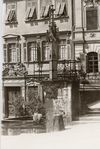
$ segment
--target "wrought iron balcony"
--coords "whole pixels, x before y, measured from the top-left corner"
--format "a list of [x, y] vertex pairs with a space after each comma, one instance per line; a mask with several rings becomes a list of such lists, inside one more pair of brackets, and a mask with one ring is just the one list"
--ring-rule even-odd
[[[60, 60], [62, 61], [58, 61], [57, 66], [57, 76], [56, 80], [67, 80], [84, 79], [86, 76], [85, 72], [83, 71], [82, 66], [80, 62], [80, 60]], [[3, 73], [3, 77], [7, 77], [7, 76], [11, 78], [12, 77], [22, 77], [31, 78], [29, 77], [39, 80], [49, 80], [49, 71], [46, 73], [44, 73], [43, 69], [42, 65], [43, 67], [43, 62], [42, 62], [38, 64], [39, 66], [38, 72], [36, 69], [35, 72], [37, 73], [29, 75], [28, 76], [28, 72], [27, 69], [24, 64], [20, 63], [16, 64], [8, 64], [4, 65]]]
[[76, 80], [77, 78], [77, 80], [85, 78], [85, 73], [82, 68], [82, 66], [80, 62], [80, 60], [64, 60], [58, 63], [57, 72], [58, 79], [67, 80]]

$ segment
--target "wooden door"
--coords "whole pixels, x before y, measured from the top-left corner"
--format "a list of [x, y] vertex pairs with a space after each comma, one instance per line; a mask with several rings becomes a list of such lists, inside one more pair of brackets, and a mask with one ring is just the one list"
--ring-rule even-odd
[[16, 98], [20, 95], [20, 87], [8, 87], [7, 89], [7, 93], [8, 107], [8, 116], [11, 117], [15, 117], [15, 109], [14, 102]]

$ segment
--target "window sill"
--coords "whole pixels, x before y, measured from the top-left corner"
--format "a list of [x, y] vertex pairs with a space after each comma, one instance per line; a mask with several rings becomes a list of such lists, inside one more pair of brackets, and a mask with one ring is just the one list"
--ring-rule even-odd
[[[28, 19], [30, 20], [25, 20], [26, 23], [35, 22], [42, 22], [49, 21], [49, 18], [42, 18], [40, 19], [30, 19], [32, 20]], [[58, 16], [54, 18], [54, 20], [67, 19], [69, 19], [69, 16]]]
[[87, 73], [87, 75], [91, 76], [94, 75], [92, 76], [99, 75], [100, 73], [99, 72], [95, 72], [93, 73], [92, 71], [91, 73]]
[[[23, 62], [26, 64], [39, 64], [39, 62], [37, 61], [33, 61], [35, 62]], [[41, 61], [40, 64], [50, 63], [49, 62], [49, 60], [45, 61]]]
[[7, 21], [6, 20], [5, 25], [7, 25], [18, 24], [18, 22], [16, 21], [9, 22]]
[[98, 29], [90, 29], [92, 30], [85, 29], [85, 32], [88, 32], [86, 33], [91, 32], [96, 32], [100, 31], [99, 27]]
[[14, 65], [19, 63], [21, 62], [4, 62], [3, 65]]

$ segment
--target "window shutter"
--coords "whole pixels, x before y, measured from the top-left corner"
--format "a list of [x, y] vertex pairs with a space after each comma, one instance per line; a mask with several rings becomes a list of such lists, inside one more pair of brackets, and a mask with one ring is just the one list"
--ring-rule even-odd
[[80, 53], [80, 55], [81, 65], [84, 72], [86, 72], [86, 55], [84, 53]]
[[8, 10], [6, 16], [6, 21], [9, 21], [9, 15], [11, 10]]
[[65, 3], [62, 3], [61, 6], [59, 13], [59, 15], [62, 15], [65, 14], [63, 15], [67, 14], [66, 5]]
[[31, 9], [29, 16], [29, 18], [32, 18], [34, 14], [35, 7], [33, 6]]
[[17, 62], [21, 62], [21, 44], [19, 43], [17, 43], [16, 52], [17, 50]]
[[30, 18], [29, 17], [30, 11], [31, 13], [31, 8], [27, 8], [26, 15], [26, 19]]
[[37, 44], [37, 58], [39, 64], [41, 61], [41, 49], [39, 44]]
[[90, 8], [86, 10], [86, 18], [87, 26], [87, 30], [97, 29], [97, 23], [98, 25], [97, 21], [98, 20], [97, 17], [98, 19], [97, 13], [97, 8]]
[[13, 20], [16, 21], [17, 20], [16, 15], [15, 9], [13, 12]]
[[44, 40], [42, 43], [42, 61], [44, 61]]
[[45, 9], [44, 16], [44, 17], [48, 17], [49, 13], [49, 10], [50, 6], [48, 4]]
[[70, 44], [67, 44], [67, 52], [68, 50], [67, 54], [68, 60], [71, 60], [71, 49]]
[[58, 15], [59, 15], [60, 7], [61, 9], [61, 4], [59, 2], [56, 7], [56, 9], [55, 14]]
[[10, 16], [9, 17], [9, 21], [13, 21], [14, 15], [14, 10], [11, 10]]
[[98, 70], [100, 73], [100, 53], [98, 53]]
[[12, 10], [12, 14], [10, 20], [11, 21], [16, 21], [16, 14], [15, 10]]
[[11, 19], [12, 12], [11, 9], [8, 13], [7, 20], [8, 21], [12, 20]]
[[25, 43], [27, 42], [23, 43], [23, 47], [24, 57], [24, 62], [27, 62], [27, 43]]
[[40, 15], [41, 18], [44, 17], [45, 8], [47, 7], [43, 6], [41, 9], [41, 17]]
[[32, 19], [32, 18], [35, 19], [37, 18], [36, 9], [35, 7], [32, 7], [30, 13], [28, 17]]
[[3, 44], [4, 57], [4, 61], [6, 64], [7, 60], [7, 45], [5, 44]]

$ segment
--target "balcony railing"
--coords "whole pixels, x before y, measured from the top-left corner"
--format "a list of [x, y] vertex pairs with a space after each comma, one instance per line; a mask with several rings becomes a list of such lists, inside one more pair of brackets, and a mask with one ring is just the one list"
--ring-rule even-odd
[[60, 62], [59, 61], [57, 68], [57, 73], [58, 79], [67, 80], [72, 80], [75, 79], [73, 80], [83, 78], [85, 77], [85, 73], [83, 71], [80, 61], [76, 60], [64, 60]]
[[[30, 78], [30, 77], [35, 79], [42, 80], [49, 80], [49, 71], [44, 71], [43, 68], [43, 62], [41, 63], [39, 63], [38, 66], [39, 69], [34, 71], [36, 73], [29, 75], [30, 74], [24, 72], [27, 72], [27, 69], [24, 64], [20, 63], [16, 64], [8, 64], [4, 65], [3, 73], [3, 77], [17, 77], [15, 78], [19, 77], [23, 77]], [[57, 76], [56, 74], [57, 78], [55, 79], [60, 80], [73, 80], [82, 78], [84, 79], [86, 75], [85, 74], [82, 68], [81, 64], [79, 60], [61, 60], [63, 61], [58, 61], [57, 68]]]

